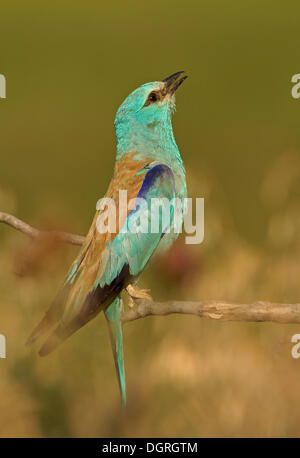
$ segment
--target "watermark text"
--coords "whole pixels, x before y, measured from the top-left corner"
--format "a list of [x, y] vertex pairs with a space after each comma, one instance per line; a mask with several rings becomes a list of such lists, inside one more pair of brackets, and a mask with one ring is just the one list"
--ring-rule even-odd
[[6, 79], [4, 75], [2, 74], [0, 74], [0, 99], [5, 99], [6, 97]]
[[6, 339], [4, 335], [0, 334], [0, 357], [1, 359], [5, 359], [6, 357]]
[[199, 244], [203, 242], [204, 238], [204, 199], [200, 198], [192, 199], [175, 197], [171, 199], [165, 197], [145, 199], [139, 197], [128, 200], [127, 190], [119, 190], [119, 195], [118, 200], [106, 197], [98, 200], [96, 208], [99, 213], [97, 218], [96, 225], [98, 232], [102, 234], [109, 233], [114, 234], [118, 231], [121, 234], [129, 233], [132, 234], [167, 234], [172, 233], [176, 234], [183, 233], [183, 228], [186, 234], [185, 241], [186, 244]]

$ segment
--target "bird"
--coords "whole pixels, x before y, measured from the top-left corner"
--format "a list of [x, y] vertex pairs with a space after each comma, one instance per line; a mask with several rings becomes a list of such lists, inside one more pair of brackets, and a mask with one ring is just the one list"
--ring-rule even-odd
[[123, 300], [121, 296], [122, 291], [126, 291], [132, 305], [136, 299], [151, 298], [148, 290], [139, 289], [137, 281], [154, 252], [165, 250], [171, 245], [178, 235], [174, 228], [174, 211], [170, 213], [170, 220], [165, 228], [161, 214], [154, 216], [159, 219], [158, 230], [142, 232], [123, 230], [138, 217], [145, 217], [149, 223], [151, 218], [143, 206], [137, 204], [124, 212], [120, 207], [118, 197], [120, 190], [127, 191], [127, 198], [137, 202], [142, 198], [147, 204], [153, 199], [185, 199], [187, 195], [186, 175], [183, 161], [174, 137], [172, 125], [172, 115], [175, 109], [175, 92], [187, 77], [182, 70], [162, 80], [143, 84], [132, 92], [123, 102], [117, 111], [114, 124], [116, 136], [116, 157], [113, 177], [110, 183], [105, 198], [114, 199], [119, 217], [114, 231], [101, 232], [97, 223], [104, 211], [98, 208], [84, 243], [71, 266], [57, 295], [47, 312], [28, 338], [27, 345], [48, 334], [39, 352], [39, 356], [46, 356], [57, 348], [60, 344], [103, 311], [108, 325], [115, 366], [120, 390], [122, 405], [126, 406], [126, 391], [122, 325]]

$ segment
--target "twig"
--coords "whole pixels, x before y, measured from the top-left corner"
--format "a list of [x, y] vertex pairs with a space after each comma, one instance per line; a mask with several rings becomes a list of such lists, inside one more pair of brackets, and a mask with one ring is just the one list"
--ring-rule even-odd
[[[199, 317], [221, 321], [267, 322], [286, 323], [300, 323], [300, 304], [283, 304], [259, 301], [251, 304], [236, 304], [220, 301], [205, 301], [199, 302], [183, 301], [154, 302], [147, 300], [135, 300], [137, 306], [123, 313], [122, 320], [124, 323], [148, 316], [162, 316], [172, 314], [181, 314], [194, 315]], [[56, 238], [58, 241], [75, 245], [82, 245], [85, 239], [85, 237], [79, 235], [56, 231], [41, 231], [31, 226], [12, 215], [0, 211], [0, 221], [24, 233], [32, 238], [36, 238], [49, 235]]]
[[172, 314], [182, 314], [195, 315], [199, 317], [221, 321], [275, 322], [278, 323], [300, 323], [300, 304], [283, 304], [259, 301], [251, 304], [236, 304], [220, 301], [210, 301], [194, 302], [186, 301], [182, 302], [178, 301], [171, 301], [159, 303], [146, 300], [136, 300], [137, 305], [124, 313], [122, 319], [124, 323], [148, 316], [162, 316]]
[[56, 231], [41, 231], [33, 227], [22, 221], [14, 216], [4, 212], [0, 212], [0, 222], [7, 224], [16, 229], [24, 233], [33, 239], [45, 236], [50, 236], [56, 239], [57, 241], [74, 245], [81, 245], [84, 243], [85, 237], [78, 235], [64, 232]]

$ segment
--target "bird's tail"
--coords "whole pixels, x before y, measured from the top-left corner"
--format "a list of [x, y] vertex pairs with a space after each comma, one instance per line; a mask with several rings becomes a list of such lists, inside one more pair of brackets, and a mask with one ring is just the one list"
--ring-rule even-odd
[[121, 298], [117, 297], [111, 305], [106, 309], [105, 314], [108, 324], [110, 336], [114, 359], [121, 394], [122, 400], [122, 404], [125, 409], [126, 406], [126, 394], [125, 371], [124, 364], [123, 341], [121, 315], [123, 308], [123, 303]]

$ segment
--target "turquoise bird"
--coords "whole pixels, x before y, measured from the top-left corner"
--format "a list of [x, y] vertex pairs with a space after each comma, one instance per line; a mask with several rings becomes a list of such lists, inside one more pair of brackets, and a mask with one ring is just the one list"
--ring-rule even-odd
[[127, 200], [142, 198], [148, 205], [152, 199], [166, 198], [170, 201], [176, 197], [183, 199], [187, 196], [185, 169], [173, 133], [171, 120], [175, 105], [175, 91], [187, 77], [178, 72], [161, 81], [148, 83], [139, 87], [128, 96], [118, 109], [115, 120], [117, 147], [114, 174], [105, 197], [116, 201], [117, 223], [114, 231], [101, 232], [97, 223], [103, 211], [98, 209], [83, 246], [68, 273], [64, 283], [56, 298], [42, 320], [34, 330], [28, 340], [29, 345], [48, 332], [52, 331], [39, 352], [41, 356], [49, 354], [67, 338], [103, 311], [107, 320], [123, 405], [126, 405], [126, 391], [121, 317], [123, 306], [120, 295], [123, 290], [127, 291], [132, 302], [136, 298], [150, 297], [146, 290], [139, 289], [136, 284], [138, 278], [155, 251], [169, 246], [178, 235], [174, 229], [174, 211], [170, 211], [171, 216], [168, 227], [164, 227], [162, 214], [159, 212], [158, 230], [145, 232], [123, 230], [139, 217], [145, 217], [150, 222], [152, 212], [145, 213], [145, 207], [137, 204], [122, 215], [123, 211], [118, 200], [120, 190], [127, 191]]

